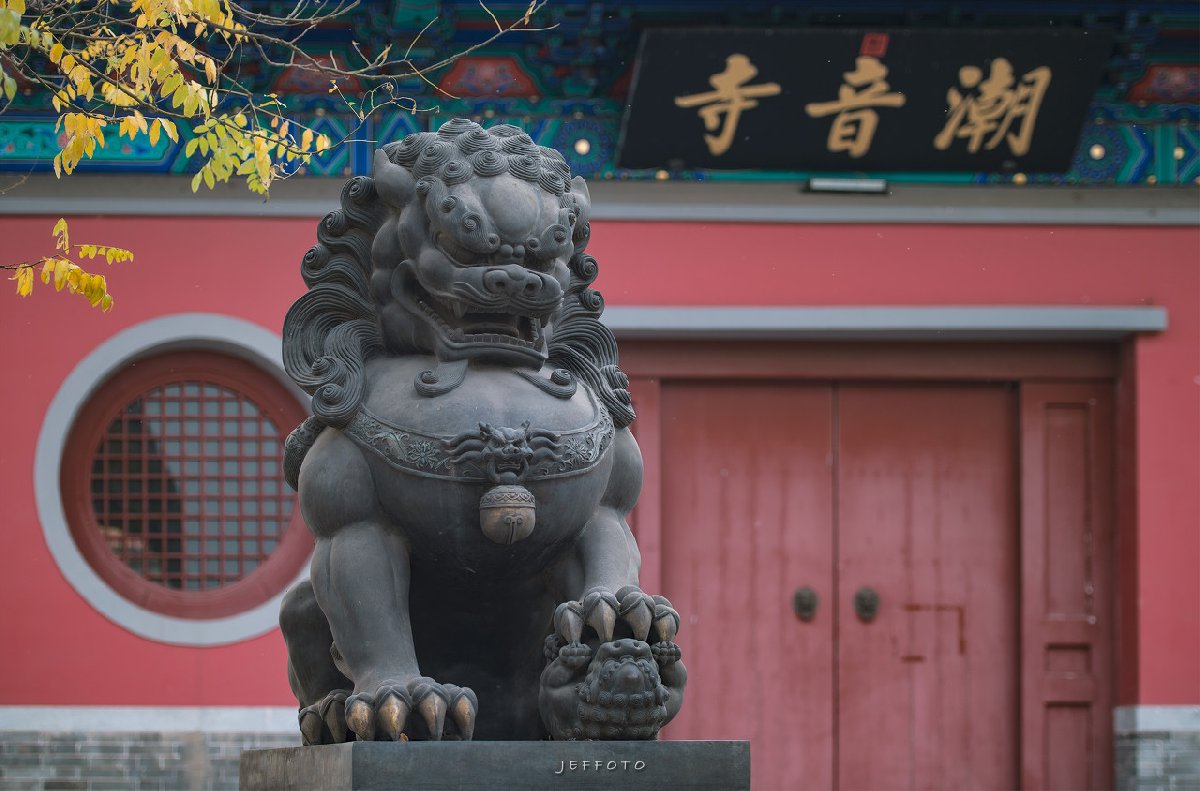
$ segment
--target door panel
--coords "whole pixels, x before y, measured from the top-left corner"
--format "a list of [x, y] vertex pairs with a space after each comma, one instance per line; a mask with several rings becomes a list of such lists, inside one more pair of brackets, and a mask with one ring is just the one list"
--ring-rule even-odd
[[[754, 786], [761, 789], [826, 788], [832, 785], [832, 508], [831, 491], [832, 432], [830, 388], [746, 383], [696, 384], [665, 383], [662, 390], [663, 507], [663, 590], [682, 614], [679, 640], [689, 672], [688, 697], [678, 718], [666, 731], [672, 739], [751, 739]], [[794, 590], [811, 585], [821, 599], [812, 622], [800, 622], [791, 609]]]
[[[839, 628], [837, 674], [838, 704], [838, 786], [851, 789], [1014, 788], [1017, 782], [1017, 549], [1014, 392], [1004, 387], [840, 387], [837, 394], [837, 543]], [[854, 593], [867, 586], [879, 593], [879, 614], [869, 622], [856, 615]]]
[[1112, 690], [1111, 683], [1113, 538], [1112, 393], [1110, 384], [1034, 384], [1022, 388], [1022, 536], [1024, 675], [1022, 688], [1023, 785], [1032, 788], [1106, 788], [1112, 785]]

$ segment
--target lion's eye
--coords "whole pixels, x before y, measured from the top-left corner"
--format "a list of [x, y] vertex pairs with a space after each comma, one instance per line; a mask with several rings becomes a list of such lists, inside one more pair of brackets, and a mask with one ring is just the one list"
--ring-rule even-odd
[[549, 272], [559, 260], [553, 256], [544, 258], [528, 251], [523, 262], [526, 267], [533, 270], [541, 272]]
[[453, 263], [464, 267], [476, 265], [480, 259], [480, 255], [455, 242], [448, 234], [437, 232], [434, 238], [434, 243]]

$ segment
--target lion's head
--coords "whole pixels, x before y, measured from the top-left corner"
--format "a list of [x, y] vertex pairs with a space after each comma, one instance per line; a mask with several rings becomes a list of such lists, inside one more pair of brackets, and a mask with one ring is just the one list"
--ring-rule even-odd
[[617, 369], [616, 345], [610, 331], [599, 322], [604, 299], [589, 287], [599, 271], [595, 260], [585, 252], [590, 232], [588, 191], [558, 152], [539, 146], [516, 127], [503, 124], [486, 129], [464, 119], [453, 119], [434, 132], [415, 133], [376, 151], [373, 177], [352, 178], [343, 190], [342, 208], [327, 215], [318, 228], [318, 243], [306, 254], [301, 271], [310, 290], [289, 309], [284, 328], [284, 362], [289, 375], [313, 396], [313, 412], [320, 425], [345, 425], [365, 396], [365, 361], [379, 355], [432, 354], [442, 361], [481, 359], [515, 366], [539, 368], [547, 361], [572, 372], [595, 390], [619, 427], [633, 421], [626, 376]]
[[538, 367], [548, 358], [545, 327], [560, 308], [572, 284], [571, 260], [587, 243], [588, 194], [582, 178], [571, 179], [568, 165], [558, 153], [539, 146], [513, 126], [501, 125], [487, 130], [461, 119], [447, 123], [436, 133], [419, 133], [383, 147], [376, 155], [374, 173], [376, 192], [390, 210], [373, 242], [372, 294], [379, 305], [385, 342], [392, 350], [431, 352], [443, 360], [481, 358]]

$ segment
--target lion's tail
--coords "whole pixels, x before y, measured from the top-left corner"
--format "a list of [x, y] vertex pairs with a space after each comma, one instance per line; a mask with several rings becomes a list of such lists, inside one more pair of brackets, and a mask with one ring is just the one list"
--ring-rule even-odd
[[284, 446], [284, 469], [286, 482], [294, 489], [298, 491], [298, 479], [302, 462], [326, 424], [317, 417], [309, 417], [287, 436]]

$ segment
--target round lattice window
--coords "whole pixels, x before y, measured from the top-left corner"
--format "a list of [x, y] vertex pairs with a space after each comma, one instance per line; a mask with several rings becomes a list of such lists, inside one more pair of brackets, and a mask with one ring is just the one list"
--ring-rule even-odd
[[182, 350], [137, 361], [101, 385], [79, 414], [68, 441], [62, 468], [61, 488], [71, 531], [84, 557], [113, 589], [137, 605], [169, 615], [211, 619], [247, 610], [275, 596], [295, 577], [312, 548], [312, 538], [300, 519], [295, 495], [283, 480], [282, 447], [286, 433], [306, 416], [293, 395], [277, 380], [247, 361], [217, 353]]

